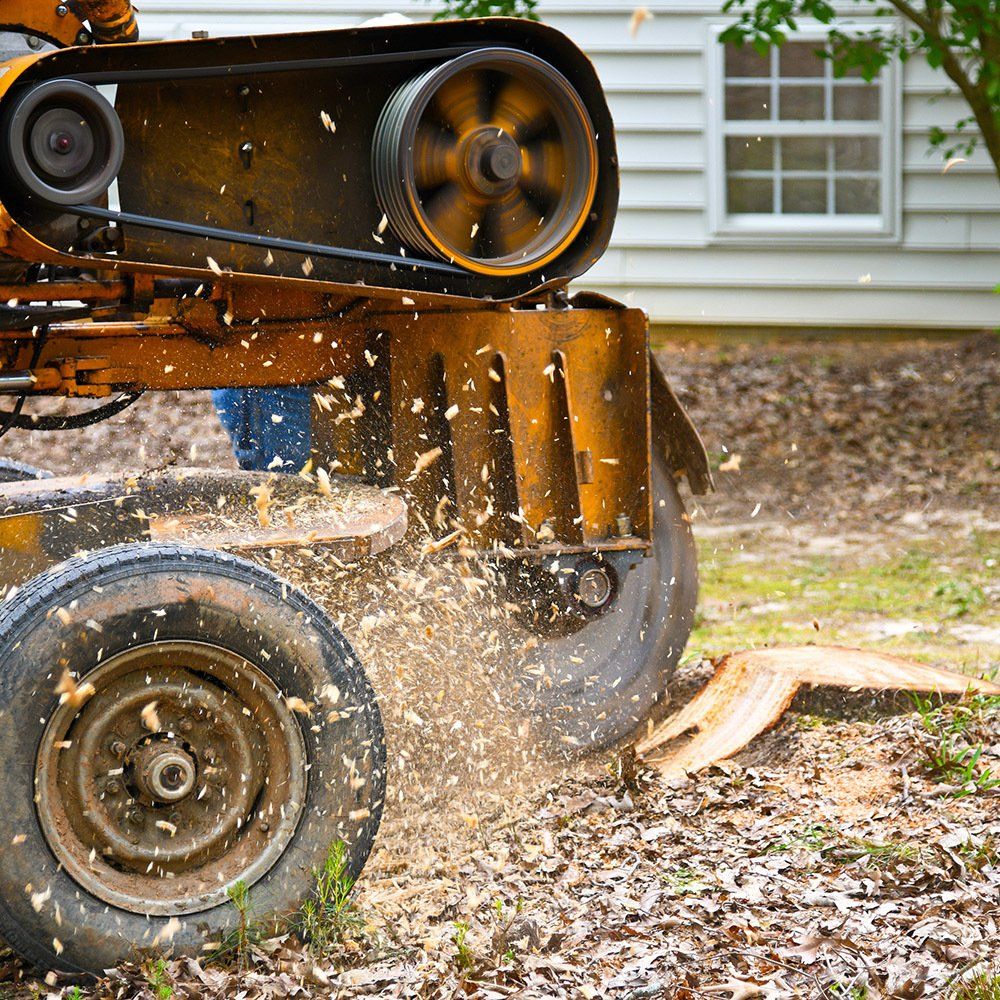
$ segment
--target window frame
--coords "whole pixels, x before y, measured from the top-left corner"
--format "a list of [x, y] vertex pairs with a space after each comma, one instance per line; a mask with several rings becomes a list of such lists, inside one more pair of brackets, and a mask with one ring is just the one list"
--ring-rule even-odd
[[[709, 22], [707, 61], [707, 88], [709, 199], [709, 223], [712, 242], [726, 243], [757, 242], [762, 235], [778, 243], [839, 244], [851, 242], [898, 243], [901, 226], [901, 74], [894, 60], [881, 72], [880, 118], [870, 123], [870, 130], [853, 123], [827, 122], [824, 134], [835, 137], [838, 133], [850, 137], [867, 134], [880, 136], [882, 209], [878, 215], [776, 214], [730, 214], [727, 210], [727, 182], [725, 140], [727, 136], [806, 137], [816, 136], [818, 129], [812, 122], [747, 120], [743, 123], [727, 123], [725, 116], [725, 49], [718, 37], [731, 21]], [[803, 20], [797, 31], [786, 34], [789, 41], [824, 41], [829, 28], [814, 21]], [[885, 28], [885, 23], [850, 21], [839, 25], [841, 30], [861, 33], [876, 27]], [[762, 78], [773, 84], [774, 77]]]

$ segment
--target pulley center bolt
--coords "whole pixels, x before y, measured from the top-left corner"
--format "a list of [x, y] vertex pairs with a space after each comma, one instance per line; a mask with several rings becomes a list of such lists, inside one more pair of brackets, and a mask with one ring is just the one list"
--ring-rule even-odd
[[138, 775], [139, 783], [150, 797], [160, 802], [169, 803], [178, 802], [192, 792], [196, 781], [196, 768], [193, 760], [185, 751], [174, 749], [165, 749], [149, 755], [141, 764]]
[[73, 137], [66, 133], [55, 133], [50, 138], [49, 144], [52, 151], [64, 155], [69, 153], [73, 150], [74, 144]]
[[493, 181], [501, 182], [513, 180], [518, 176], [521, 166], [521, 159], [519, 151], [515, 145], [506, 143], [498, 143], [487, 149], [483, 156], [481, 163], [484, 174]]
[[612, 582], [607, 572], [603, 568], [593, 567], [587, 569], [579, 575], [577, 586], [577, 593], [580, 600], [586, 607], [593, 609], [601, 609], [612, 596], [613, 587]]

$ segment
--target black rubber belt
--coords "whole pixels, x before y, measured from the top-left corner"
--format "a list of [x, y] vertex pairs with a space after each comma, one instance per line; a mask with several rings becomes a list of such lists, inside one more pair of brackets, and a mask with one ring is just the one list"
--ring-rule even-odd
[[139, 227], [188, 235], [206, 239], [249, 245], [310, 256], [325, 257], [385, 265], [393, 265], [399, 268], [432, 271], [445, 274], [465, 276], [467, 272], [451, 264], [370, 251], [358, 250], [279, 238], [146, 216], [128, 212], [113, 211], [90, 205], [73, 205], [59, 208], [67, 213], [83, 217], [92, 217]]

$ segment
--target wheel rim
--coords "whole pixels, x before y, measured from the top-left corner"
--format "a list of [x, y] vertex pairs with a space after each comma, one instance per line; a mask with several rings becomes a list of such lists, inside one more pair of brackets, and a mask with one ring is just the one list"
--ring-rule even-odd
[[401, 86], [387, 103], [377, 126], [373, 151], [373, 171], [379, 200], [396, 235], [407, 245], [430, 255], [457, 263], [476, 273], [515, 276], [543, 267], [570, 246], [588, 218], [597, 185], [597, 146], [592, 123], [583, 102], [566, 78], [546, 62], [521, 51], [492, 48], [475, 51], [434, 68]]
[[166, 641], [132, 649], [112, 657], [81, 680], [95, 691], [81, 708], [66, 702], [55, 710], [42, 737], [36, 766], [36, 800], [40, 823], [48, 844], [64, 869], [88, 893], [116, 907], [143, 914], [178, 915], [203, 911], [225, 901], [228, 887], [238, 880], [252, 886], [273, 867], [293, 837], [305, 805], [307, 756], [302, 731], [277, 688], [257, 666], [223, 647], [187, 641]]

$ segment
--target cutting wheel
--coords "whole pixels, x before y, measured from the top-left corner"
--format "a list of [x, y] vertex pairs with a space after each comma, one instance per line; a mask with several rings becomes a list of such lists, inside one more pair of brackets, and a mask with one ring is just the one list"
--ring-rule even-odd
[[377, 126], [373, 150], [373, 170], [378, 197], [393, 231], [406, 246], [484, 275], [518, 275], [544, 267], [569, 247], [587, 220], [597, 186], [597, 146], [593, 126], [583, 102], [569, 81], [549, 64], [527, 53], [501, 47], [473, 51], [425, 72], [400, 87], [387, 102]]

